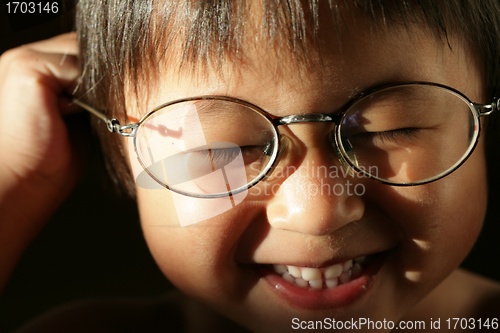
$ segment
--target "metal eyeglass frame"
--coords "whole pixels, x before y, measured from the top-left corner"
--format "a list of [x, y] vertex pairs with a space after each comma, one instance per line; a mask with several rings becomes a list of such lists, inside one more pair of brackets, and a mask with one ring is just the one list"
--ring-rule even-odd
[[[319, 122], [335, 123], [334, 135], [336, 152], [342, 164], [351, 167], [357, 172], [362, 174], [368, 178], [374, 179], [388, 185], [395, 186], [412, 186], [426, 184], [442, 178], [452, 173], [464, 163], [472, 153], [477, 144], [480, 131], [480, 117], [489, 115], [493, 112], [500, 110], [500, 99], [496, 98], [489, 104], [481, 104], [475, 103], [458, 90], [442, 84], [429, 82], [416, 81], [391, 84], [380, 86], [361, 92], [352, 98], [335, 114], [316, 113], [312, 114], [300, 114], [277, 117], [273, 116], [266, 111], [251, 103], [233, 97], [213, 95], [209, 96], [199, 96], [175, 100], [158, 106], [146, 114], [137, 122], [121, 125], [116, 118], [109, 119], [104, 113], [77, 99], [73, 99], [73, 103], [88, 111], [105, 122], [109, 131], [125, 137], [133, 137], [136, 154], [140, 164], [147, 173], [158, 183], [168, 189], [187, 196], [205, 198], [213, 198], [231, 196], [250, 188], [269, 176], [279, 161], [283, 146], [282, 139], [283, 135], [278, 131], [278, 126], [302, 123]], [[266, 167], [254, 180], [242, 187], [226, 193], [208, 194], [195, 194], [187, 193], [171, 188], [151, 174], [139, 157], [135, 140], [137, 130], [152, 114], [170, 105], [196, 100], [214, 100], [227, 101], [240, 104], [250, 108], [264, 116], [274, 127], [277, 148], [271, 157], [272, 161]], [[345, 114], [353, 104], [368, 96], [386, 89], [401, 86], [415, 86], [417, 85], [438, 87], [456, 95], [468, 104], [478, 129], [475, 133], [474, 141], [462, 158], [451, 167], [438, 175], [422, 181], [407, 183], [394, 183], [368, 173], [351, 160], [341, 140], [341, 123]]]

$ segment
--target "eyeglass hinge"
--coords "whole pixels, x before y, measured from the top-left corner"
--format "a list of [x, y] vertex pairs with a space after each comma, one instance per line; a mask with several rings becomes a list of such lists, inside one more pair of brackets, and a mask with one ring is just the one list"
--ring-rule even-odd
[[483, 104], [485, 105], [477, 104], [475, 106], [476, 108], [479, 116], [486, 116], [491, 114], [492, 112], [500, 110], [500, 99], [496, 99], [490, 104]]
[[106, 123], [108, 130], [112, 133], [117, 133], [123, 136], [128, 137], [132, 137], [134, 136], [138, 126], [137, 124], [130, 124], [124, 125], [122, 126], [117, 119], [113, 118], [114, 119], [107, 120]]

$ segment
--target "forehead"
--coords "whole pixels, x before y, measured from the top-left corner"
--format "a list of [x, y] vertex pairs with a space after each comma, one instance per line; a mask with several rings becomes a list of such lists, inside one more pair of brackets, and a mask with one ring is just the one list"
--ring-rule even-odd
[[[305, 25], [293, 27], [279, 26], [267, 27], [265, 21], [270, 19], [262, 15], [263, 9], [258, 6], [247, 8], [248, 13], [241, 22], [244, 27], [239, 36], [233, 36], [234, 40], [220, 49], [219, 39], [204, 35], [207, 39], [201, 51], [185, 55], [189, 47], [186, 43], [192, 36], [179, 34], [177, 40], [164, 49], [165, 55], [158, 65], [156, 78], [149, 77], [148, 83], [149, 95], [147, 107], [142, 106], [142, 110], [149, 110], [162, 103], [179, 98], [210, 94], [228, 95], [248, 100], [250, 96], [261, 96], [251, 101], [264, 108], [274, 110], [279, 102], [273, 103], [276, 90], [280, 90], [292, 99], [296, 99], [305, 94], [321, 99], [326, 91], [334, 92], [338, 101], [329, 101], [333, 106], [362, 90], [374, 85], [398, 81], [435, 81], [433, 71], [456, 71], [457, 68], [445, 69], [437, 65], [450, 55], [449, 41], [443, 41], [426, 26], [417, 24], [411, 26], [395, 23], [385, 25], [369, 19], [361, 9], [351, 6], [338, 6], [333, 16], [331, 11], [319, 11], [317, 17], [307, 16], [301, 22]], [[462, 47], [459, 41], [453, 40], [454, 51], [458, 52]], [[324, 113], [332, 110], [317, 110]], [[440, 82], [454, 86], [449, 82]]]
[[[205, 1], [167, 1], [156, 1], [151, 20], [152, 32], [146, 44], [150, 46], [150, 51], [159, 53], [158, 58], [163, 59], [174, 58], [183, 69], [206, 67], [215, 67], [227, 61], [244, 61], [247, 55], [256, 49], [263, 49], [275, 58], [283, 58], [299, 63], [307, 63], [318, 48], [318, 41], [327, 40], [341, 48], [347, 37], [361, 33], [378, 33], [389, 28], [415, 28], [426, 29], [429, 33], [445, 37], [447, 33], [443, 25], [438, 26], [425, 16], [433, 14], [443, 20], [446, 18], [439, 13], [438, 6], [421, 6], [414, 2], [402, 5], [391, 1], [352, 0], [348, 1], [336, 0], [325, 1], [309, 0], [294, 0], [272, 1], [265, 0], [247, 1], [235, 0], [227, 1], [221, 0], [216, 7]], [[434, 7], [435, 12], [426, 7]]]

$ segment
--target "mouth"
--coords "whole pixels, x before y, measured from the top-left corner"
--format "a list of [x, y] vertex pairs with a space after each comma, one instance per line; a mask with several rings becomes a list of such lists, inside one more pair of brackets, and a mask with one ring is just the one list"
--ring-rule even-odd
[[353, 259], [351, 259], [322, 268], [304, 267], [277, 264], [272, 266], [272, 268], [276, 274], [280, 275], [284, 280], [300, 288], [317, 290], [322, 289], [331, 289], [336, 288], [341, 285], [346, 284], [355, 279], [361, 276], [366, 267], [373, 261], [373, 256], [363, 256]]
[[312, 267], [280, 264], [264, 265], [263, 270], [263, 276], [273, 291], [293, 306], [300, 308], [319, 309], [340, 307], [348, 305], [368, 291], [373, 283], [374, 277], [384, 263], [387, 252], [378, 253], [362, 256], [320, 267]]

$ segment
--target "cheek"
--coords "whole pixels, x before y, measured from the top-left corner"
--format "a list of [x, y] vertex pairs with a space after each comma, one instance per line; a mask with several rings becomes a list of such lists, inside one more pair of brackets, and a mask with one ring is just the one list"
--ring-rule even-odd
[[[234, 288], [228, 278], [234, 268], [233, 252], [240, 234], [245, 227], [245, 221], [251, 219], [242, 219], [241, 216], [251, 216], [252, 212], [242, 213], [247, 205], [242, 202], [246, 195], [245, 191], [230, 198], [201, 199], [184, 196], [170, 191], [160, 186], [145, 173], [143, 168], [135, 157], [133, 142], [128, 142], [128, 149], [130, 165], [136, 184], [137, 198], [143, 231], [148, 246], [155, 260], [162, 271], [175, 285], [188, 294], [196, 296], [198, 288], [208, 295], [225, 284], [230, 288]], [[230, 223], [236, 219], [240, 223]]]
[[[250, 205], [243, 203], [234, 208], [216, 216], [205, 219], [201, 222], [185, 226], [179, 224], [179, 214], [187, 212], [179, 212], [169, 190], [149, 190], [138, 188], [138, 200], [142, 226], [144, 235], [149, 248], [157, 264], [164, 274], [175, 286], [188, 295], [199, 300], [210, 302], [214, 300], [223, 303], [246, 292], [250, 286], [245, 285], [245, 281], [240, 275], [242, 271], [235, 258], [235, 250], [242, 234], [256, 213], [255, 209]], [[185, 204], [198, 212], [200, 208], [190, 207], [196, 203], [187, 198], [189, 204]]]
[[[213, 280], [214, 270], [214, 265], [223, 258], [228, 256], [228, 249], [217, 240], [217, 227], [201, 227], [197, 226], [179, 227], [177, 215], [173, 204], [164, 204], [164, 199], [161, 206], [153, 203], [152, 197], [148, 195], [147, 203], [140, 204], [141, 223], [145, 239], [151, 253], [160, 269], [169, 280], [177, 287], [189, 295], [199, 289], [208, 289], [209, 285], [208, 281]], [[147, 196], [142, 196], [143, 201]], [[211, 219], [211, 223], [217, 223]], [[141, 202], [141, 195], [138, 200]]]
[[461, 263], [474, 244], [480, 231], [485, 216], [487, 199], [487, 183], [483, 147], [482, 142], [468, 161], [452, 174], [440, 180], [430, 184], [411, 188], [379, 188], [391, 199], [380, 204], [400, 231], [402, 239], [397, 265], [403, 273], [403, 278], [400, 282], [406, 286], [420, 283], [427, 285], [429, 289], [436, 285]]

